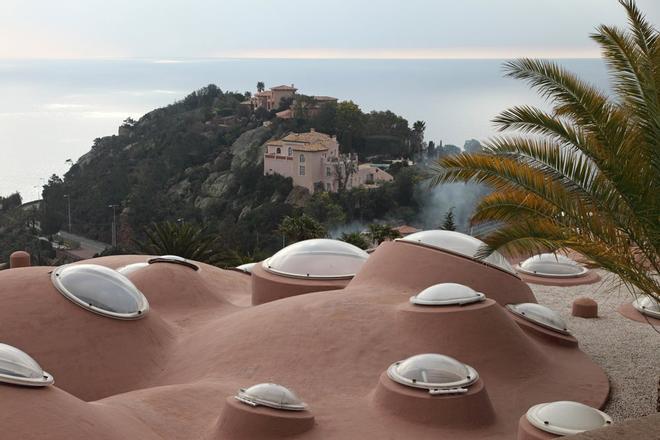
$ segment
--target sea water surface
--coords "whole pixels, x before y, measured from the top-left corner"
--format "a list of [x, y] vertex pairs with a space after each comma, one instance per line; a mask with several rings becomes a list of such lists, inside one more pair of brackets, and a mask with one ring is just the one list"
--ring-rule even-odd
[[[497, 113], [513, 105], [528, 104], [547, 106], [525, 83], [504, 77], [502, 67], [504, 60], [271, 60], [216, 59], [210, 60], [60, 60], [0, 61], [0, 196], [19, 190], [26, 202], [39, 197], [41, 185], [54, 173], [61, 175], [68, 169], [67, 159], [75, 160], [90, 149], [94, 138], [115, 134], [123, 119], [129, 116], [137, 119], [145, 113], [183, 98], [192, 91], [213, 82], [224, 90], [254, 92], [257, 81], [263, 81], [267, 87], [283, 84], [295, 84], [303, 94], [335, 96], [341, 100], [354, 100], [364, 111], [390, 110], [406, 118], [411, 124], [418, 119], [426, 122], [426, 139], [462, 146], [466, 139], [474, 138], [482, 140], [496, 133], [490, 121]], [[607, 89], [607, 74], [601, 59], [574, 60], [559, 60], [565, 66], [602, 89]]]

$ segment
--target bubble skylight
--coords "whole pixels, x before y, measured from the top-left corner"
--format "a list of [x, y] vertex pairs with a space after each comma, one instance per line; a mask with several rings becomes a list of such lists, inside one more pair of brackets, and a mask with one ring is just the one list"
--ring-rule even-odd
[[482, 241], [469, 235], [453, 231], [439, 230], [427, 230], [411, 234], [398, 240], [408, 242], [416, 243], [466, 256], [481, 262], [497, 267], [510, 273], [515, 275], [515, 271], [506, 259], [500, 253], [496, 251], [484, 259], [477, 259], [475, 256], [480, 248], [485, 245]]
[[596, 409], [578, 402], [568, 401], [556, 401], [558, 402], [544, 403], [533, 406], [527, 411], [526, 416], [527, 420], [534, 426], [543, 431], [562, 436], [573, 435], [607, 426], [612, 423], [612, 419], [605, 413]]
[[544, 277], [564, 278], [581, 276], [586, 274], [588, 270], [573, 260], [565, 256], [551, 253], [543, 253], [529, 258], [522, 262], [518, 267], [519, 271], [526, 274]]
[[250, 387], [246, 389], [240, 389], [235, 398], [241, 402], [251, 406], [265, 406], [277, 409], [296, 411], [301, 411], [307, 409], [307, 405], [293, 392], [284, 386], [272, 383], [261, 383]]
[[660, 303], [656, 300], [650, 296], [646, 295], [642, 295], [633, 302], [633, 307], [641, 313], [648, 316], [655, 318], [660, 319]]
[[41, 367], [34, 359], [24, 352], [10, 345], [0, 343], [0, 382], [17, 385], [32, 386], [44, 386], [51, 385], [54, 381], [53, 377], [48, 373], [44, 371]]
[[149, 309], [148, 301], [132, 282], [122, 274], [106, 267], [94, 264], [71, 264], [57, 267], [51, 274], [51, 280], [59, 292], [72, 302], [92, 312], [112, 318], [123, 319], [137, 319], [143, 317]]
[[535, 303], [521, 303], [519, 304], [510, 304], [506, 306], [513, 313], [529, 321], [544, 327], [561, 333], [568, 334], [569, 332], [565, 321], [559, 313], [545, 306]]
[[342, 241], [329, 239], [312, 239], [298, 242], [284, 248], [262, 263], [265, 270], [281, 275], [295, 277], [314, 279], [341, 279], [353, 277], [360, 269], [369, 256], [365, 251], [351, 244]]
[[199, 270], [199, 267], [192, 261], [182, 257], [175, 255], [164, 255], [155, 257], [148, 260], [148, 264], [161, 263], [166, 263], [177, 264], [185, 266], [195, 270]]
[[471, 367], [451, 357], [440, 354], [427, 353], [416, 355], [392, 364], [387, 371], [389, 378], [398, 383], [411, 387], [427, 389], [432, 394], [444, 394], [463, 393], [468, 391], [466, 387], [477, 381], [479, 377], [478, 373]]
[[455, 283], [441, 283], [429, 287], [414, 296], [410, 297], [410, 302], [416, 305], [437, 306], [460, 305], [468, 304], [482, 301], [486, 298], [484, 294], [464, 285]]

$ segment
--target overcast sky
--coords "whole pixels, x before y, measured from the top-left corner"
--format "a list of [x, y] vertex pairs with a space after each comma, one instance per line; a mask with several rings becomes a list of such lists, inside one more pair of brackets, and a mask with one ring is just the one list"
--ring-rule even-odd
[[[625, 25], [624, 11], [614, 0], [243, 0], [1, 0], [0, 21], [0, 58], [150, 58], [161, 59], [218, 57], [389, 58], [505, 58], [519, 56], [596, 57], [598, 52], [587, 36], [598, 23]], [[638, 0], [638, 4], [656, 26], [660, 21], [660, 0]]]

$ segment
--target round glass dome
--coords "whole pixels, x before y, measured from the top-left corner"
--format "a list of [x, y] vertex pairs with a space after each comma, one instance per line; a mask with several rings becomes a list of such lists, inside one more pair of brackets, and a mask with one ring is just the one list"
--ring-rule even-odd
[[544, 277], [553, 277], [560, 278], [577, 277], [585, 275], [589, 270], [573, 260], [563, 255], [559, 255], [551, 253], [538, 254], [527, 259], [518, 265], [517, 269], [521, 272], [526, 274]]
[[96, 264], [71, 264], [58, 267], [51, 273], [51, 280], [58, 291], [68, 299], [80, 306], [95, 313], [118, 319], [137, 319], [143, 317], [150, 309], [146, 298], [128, 278], [116, 271]]
[[0, 382], [8, 383], [16, 385], [35, 386], [46, 386], [54, 383], [53, 377], [42, 369], [41, 367], [34, 359], [24, 352], [12, 346], [6, 344], [0, 343]]
[[578, 434], [587, 431], [607, 426], [612, 423], [612, 419], [605, 413], [596, 409], [578, 402], [568, 401], [559, 401], [555, 402], [539, 404], [532, 407], [527, 411], [526, 416], [527, 420], [534, 426], [543, 431], [562, 436]]
[[116, 269], [117, 271], [118, 272], [125, 276], [129, 276], [128, 275], [148, 266], [150, 264], [147, 262], [136, 262], [138, 263], [134, 263], [123, 266]]
[[510, 304], [506, 306], [513, 313], [527, 320], [546, 328], [565, 334], [569, 334], [569, 332], [565, 321], [559, 313], [545, 306], [534, 303], [521, 303], [519, 304]]
[[485, 300], [486, 296], [482, 293], [478, 292], [467, 286], [455, 283], [442, 283], [428, 287], [418, 294], [409, 298], [411, 303], [417, 305], [443, 306], [450, 305], [463, 305], [477, 302]]
[[298, 411], [307, 409], [307, 405], [289, 389], [280, 385], [272, 383], [261, 383], [250, 387], [246, 389], [240, 389], [235, 398], [241, 402], [251, 406], [265, 406], [278, 409]]
[[466, 256], [476, 260], [482, 262], [492, 265], [515, 275], [515, 271], [503, 255], [496, 251], [484, 259], [476, 259], [475, 256], [480, 248], [485, 245], [482, 241], [469, 235], [453, 231], [439, 230], [428, 230], [411, 234], [398, 240], [409, 242], [416, 243]]
[[166, 263], [177, 264], [185, 266], [195, 270], [199, 270], [199, 267], [191, 261], [185, 258], [175, 255], [164, 255], [155, 257], [148, 260], [148, 264], [161, 263]]
[[467, 392], [467, 389], [463, 388], [472, 384], [478, 380], [478, 373], [471, 367], [449, 356], [438, 354], [420, 354], [392, 364], [387, 371], [389, 378], [398, 383], [412, 387], [428, 389], [433, 394], [445, 394], [441, 391]]
[[361, 249], [351, 244], [342, 241], [329, 239], [312, 239], [295, 243], [282, 249], [262, 263], [265, 270], [281, 275], [300, 278], [321, 279], [338, 279], [351, 278], [357, 273], [368, 257], [367, 253]]
[[648, 295], [643, 295], [636, 299], [633, 303], [633, 307], [641, 313], [654, 318], [660, 319], [660, 303], [652, 297]]
[[257, 264], [259, 263], [248, 263], [237, 266], [235, 269], [242, 271], [251, 275], [253, 267]]

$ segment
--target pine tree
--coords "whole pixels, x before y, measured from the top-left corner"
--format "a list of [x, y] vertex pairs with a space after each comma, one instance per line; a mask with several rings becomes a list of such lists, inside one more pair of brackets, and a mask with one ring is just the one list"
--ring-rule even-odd
[[456, 226], [454, 220], [454, 216], [453, 211], [454, 207], [453, 207], [449, 209], [445, 215], [443, 223], [441, 227], [443, 230], [454, 231], [456, 230]]

